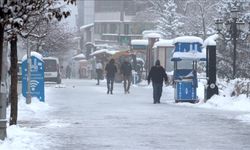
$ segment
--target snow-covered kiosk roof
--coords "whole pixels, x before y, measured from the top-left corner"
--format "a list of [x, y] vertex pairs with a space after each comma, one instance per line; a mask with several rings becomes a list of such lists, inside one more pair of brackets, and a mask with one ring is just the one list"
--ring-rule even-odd
[[148, 45], [148, 40], [146, 39], [133, 39], [135, 40], [131, 40], [131, 46], [133, 50], [144, 49], [146, 49]]
[[183, 36], [174, 39], [174, 43], [175, 47], [171, 61], [189, 60], [206, 60], [206, 54], [202, 49], [203, 41], [201, 38], [193, 36]]
[[102, 50], [98, 50], [90, 54], [90, 56], [94, 56], [100, 54], [108, 54], [113, 55], [119, 51], [110, 50], [106, 49], [100, 49]]
[[162, 47], [174, 47], [174, 45], [173, 40], [166, 40], [160, 39], [159, 41], [154, 44], [153, 48]]
[[[42, 61], [43, 61], [43, 56], [40, 54], [34, 51], [31, 51], [31, 56], [30, 54], [31, 58], [33, 56], [37, 58]], [[26, 59], [27, 61], [27, 54], [23, 56], [22, 61], [23, 63]]]
[[131, 45], [143, 45], [147, 46], [148, 44], [148, 40], [144, 39], [134, 39], [136, 40], [131, 40]]
[[149, 33], [147, 34], [146, 34], [142, 37], [147, 38], [162, 38], [162, 35], [158, 33]]
[[83, 54], [79, 54], [74, 56], [73, 55], [72, 59], [77, 60], [86, 59], [86, 56]]

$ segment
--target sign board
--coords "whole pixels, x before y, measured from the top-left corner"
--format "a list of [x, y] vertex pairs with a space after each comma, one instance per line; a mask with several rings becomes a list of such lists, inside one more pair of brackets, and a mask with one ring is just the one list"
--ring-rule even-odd
[[175, 52], [202, 52], [202, 44], [198, 42], [190, 43], [184, 43], [179, 42], [175, 43]]
[[[33, 97], [37, 97], [40, 101], [44, 102], [45, 101], [44, 92], [44, 63], [41, 55], [35, 52], [31, 52], [31, 75], [30, 86], [31, 96]], [[22, 93], [25, 98], [27, 95], [27, 70], [28, 72], [27, 65], [27, 56], [24, 56], [23, 60], [22, 61]]]
[[196, 94], [196, 90], [194, 86], [193, 85], [192, 81], [184, 82], [186, 81], [180, 81], [182, 82], [177, 82], [176, 85], [177, 92], [176, 94], [177, 100], [182, 101], [195, 101], [197, 99]]

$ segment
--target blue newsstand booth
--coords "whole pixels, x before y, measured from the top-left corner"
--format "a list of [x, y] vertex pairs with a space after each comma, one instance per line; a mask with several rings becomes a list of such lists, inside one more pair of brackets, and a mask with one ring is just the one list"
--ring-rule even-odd
[[203, 41], [201, 38], [193, 36], [184, 36], [174, 39], [174, 43], [175, 47], [172, 58], [170, 60], [174, 62], [174, 72], [173, 76], [175, 92], [175, 102], [189, 102], [194, 103], [198, 101], [197, 92], [198, 83], [197, 78], [197, 62], [200, 61], [205, 61], [206, 59], [206, 55], [202, 50]]

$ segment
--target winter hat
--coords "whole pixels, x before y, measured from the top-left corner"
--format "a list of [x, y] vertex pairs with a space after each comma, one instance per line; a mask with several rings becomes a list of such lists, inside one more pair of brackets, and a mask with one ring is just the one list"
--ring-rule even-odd
[[111, 58], [110, 63], [114, 63], [115, 62], [113, 58], [112, 60]]
[[160, 65], [160, 60], [156, 60], [155, 65]]

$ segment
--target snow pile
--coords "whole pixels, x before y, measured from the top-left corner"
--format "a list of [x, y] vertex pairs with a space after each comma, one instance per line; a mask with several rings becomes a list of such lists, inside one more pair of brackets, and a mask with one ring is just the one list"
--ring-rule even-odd
[[[199, 97], [200, 101], [200, 102], [196, 104], [186, 103], [177, 103], [176, 105], [192, 107], [196, 107], [208, 109], [213, 109], [227, 111], [231, 111], [245, 113], [247, 113], [243, 115], [237, 116], [236, 119], [246, 123], [250, 123], [250, 97], [246, 97], [246, 93], [241, 94], [238, 96], [231, 96], [235, 88], [236, 83], [237, 84], [243, 86], [240, 88], [244, 90], [249, 80], [240, 79], [237, 79], [229, 81], [223, 80], [218, 80], [219, 94], [220, 95], [215, 95], [205, 103], [204, 100], [204, 85], [206, 85], [206, 80], [199, 80], [199, 85], [197, 91], [197, 96]], [[172, 97], [175, 95], [171, 95]]]
[[[32, 131], [33, 128], [42, 124], [43, 121], [48, 119], [43, 117], [48, 115], [46, 114], [53, 108], [46, 103], [42, 102], [41, 102], [36, 98], [32, 98], [32, 103], [27, 105], [25, 101], [26, 100], [25, 98], [21, 96], [19, 100], [18, 107], [18, 125], [8, 126], [7, 129], [7, 138], [3, 141], [0, 140], [0, 149], [3, 150], [37, 150], [43, 148], [48, 148], [47, 146], [49, 141], [45, 135]], [[8, 114], [10, 111], [8, 107], [8, 109]], [[6, 116], [10, 116], [9, 114]]]
[[31, 104], [26, 105], [26, 98], [22, 96], [21, 96], [19, 100], [18, 108], [19, 112], [18, 117], [19, 120], [29, 120], [37, 118], [39, 118], [39, 120], [45, 116], [52, 108], [53, 107], [49, 106], [46, 102], [40, 102], [38, 98], [33, 97], [32, 100]]
[[28, 130], [30, 130], [31, 129], [17, 126], [11, 126], [7, 128], [8, 137], [4, 141], [0, 141], [0, 149], [3, 150], [37, 150], [41, 148], [42, 147], [46, 148], [47, 139], [42, 135]]
[[212, 108], [224, 110], [235, 111], [243, 111], [250, 112], [250, 99], [246, 98], [246, 96], [244, 95], [237, 96], [233, 97], [225, 96], [219, 96], [215, 95], [209, 100], [205, 103], [201, 105], [200, 106], [200, 107], [207, 108]]
[[[228, 82], [224, 80], [219, 80], [219, 85], [218, 83], [219, 91], [219, 95], [216, 95], [211, 98], [211, 99], [207, 101], [207, 103], [202, 105], [202, 107], [210, 108], [208, 107], [215, 108], [224, 110], [237, 111], [243, 111], [250, 112], [250, 98], [247, 98], [247, 97], [244, 91], [247, 87], [248, 80], [239, 79], [235, 79], [235, 80], [228, 81]], [[239, 91], [244, 94], [240, 94], [239, 96], [232, 96], [232, 94], [235, 90], [235, 86], [238, 85], [239, 87]]]

